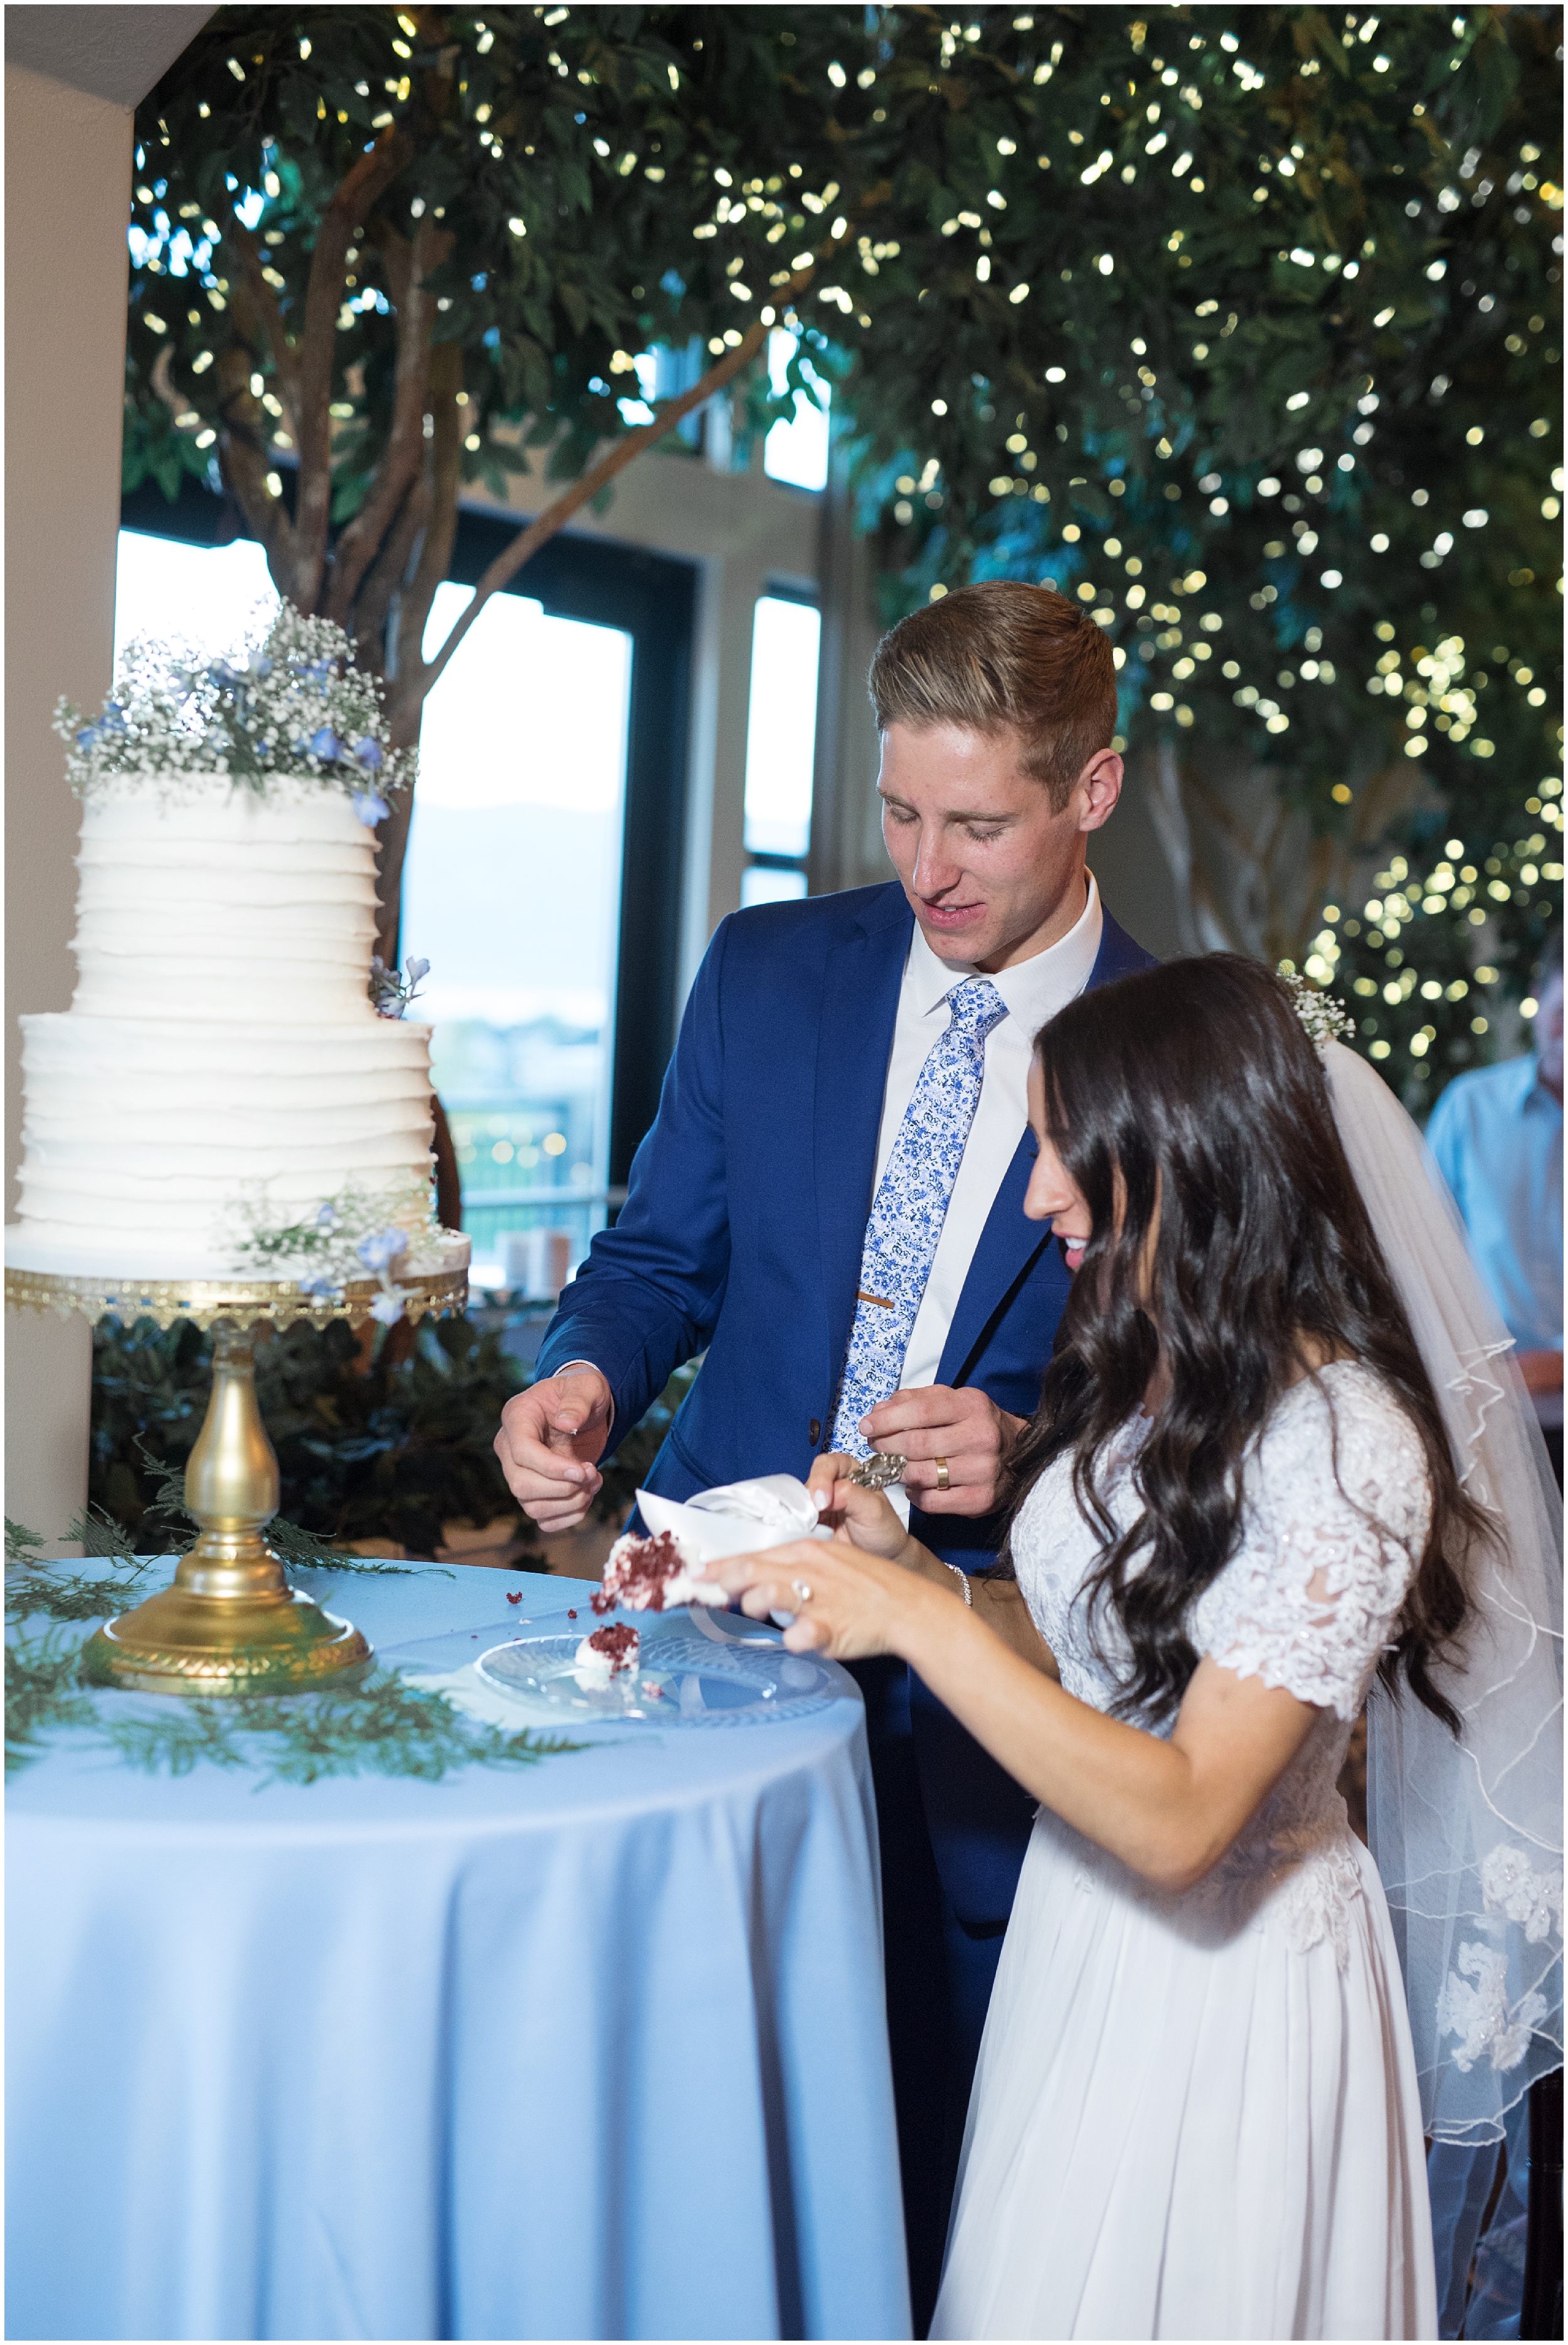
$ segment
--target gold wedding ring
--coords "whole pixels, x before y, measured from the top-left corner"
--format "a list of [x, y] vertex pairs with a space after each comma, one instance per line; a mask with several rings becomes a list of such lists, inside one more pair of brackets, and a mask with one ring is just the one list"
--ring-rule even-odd
[[936, 1487], [939, 1492], [946, 1492], [950, 1487], [950, 1476], [948, 1464], [945, 1457], [937, 1457], [935, 1460], [936, 1470]]

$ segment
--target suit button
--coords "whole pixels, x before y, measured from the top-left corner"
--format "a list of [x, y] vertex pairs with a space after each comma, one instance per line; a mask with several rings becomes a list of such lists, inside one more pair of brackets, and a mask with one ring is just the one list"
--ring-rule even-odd
[[815, 1448], [822, 1437], [822, 1427], [820, 1420], [814, 1417], [809, 1423], [808, 1436], [811, 1446]]

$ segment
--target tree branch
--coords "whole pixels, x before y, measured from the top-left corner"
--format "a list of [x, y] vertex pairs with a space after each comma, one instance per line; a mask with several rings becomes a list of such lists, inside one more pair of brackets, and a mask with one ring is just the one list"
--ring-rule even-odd
[[416, 549], [428, 524], [429, 485], [423, 475], [412, 482], [356, 601], [353, 615], [353, 634], [359, 651], [356, 664], [367, 665], [365, 654], [379, 644], [382, 655], [375, 660], [374, 673], [384, 675], [386, 627], [392, 601], [401, 589]]
[[327, 604], [328, 614], [346, 624], [361, 584], [393, 519], [425, 462], [424, 426], [430, 370], [430, 331], [436, 313], [433, 299], [424, 289], [424, 278], [444, 259], [453, 241], [450, 233], [421, 222], [412, 247], [383, 223], [377, 223], [378, 239], [390, 279], [396, 315], [397, 350], [392, 423], [385, 449], [362, 506], [338, 537]]
[[245, 349], [232, 345], [219, 355], [219, 415], [225, 428], [218, 447], [221, 474], [266, 553], [269, 572], [280, 595], [298, 604], [296, 589], [298, 552], [297, 535], [282, 500], [267, 484], [268, 461], [264, 442], [244, 410], [248, 401], [254, 406], [249, 389], [250, 362]]
[[[409, 503], [425, 522], [416, 572], [402, 590], [397, 621], [396, 672], [388, 695], [393, 745], [407, 747], [418, 740], [427, 685], [422, 646], [426, 625], [436, 591], [447, 574], [457, 526], [462, 424], [455, 396], [461, 384], [462, 358], [459, 345], [438, 345], [431, 360], [434, 434], [428, 445], [426, 464]], [[378, 841], [379, 952], [389, 967], [398, 955], [401, 883], [414, 793], [401, 793], [380, 827]]]
[[[685, 417], [729, 383], [760, 350], [771, 329], [757, 318], [736, 348], [717, 362], [694, 386], [660, 410], [653, 421], [614, 442], [603, 456], [500, 553], [481, 578], [472, 598], [425, 673], [424, 693], [433, 688], [486, 602], [510, 581], [532, 555], [646, 449], [669, 434]], [[863, 215], [886, 199], [890, 188], [883, 182], [865, 196], [845, 224], [844, 234], [834, 238], [774, 295], [779, 308], [809, 286], [822, 260], [842, 252]]]
[[308, 284], [299, 348], [298, 393], [300, 419], [296, 526], [303, 561], [313, 563], [319, 578], [325, 564], [330, 526], [331, 488], [330, 400], [338, 318], [345, 288], [346, 257], [353, 231], [416, 151], [413, 140], [395, 124], [385, 129], [369, 153], [361, 157], [345, 177], [320, 218]]
[[282, 401], [297, 450], [301, 439], [300, 381], [298, 360], [287, 331], [277, 297], [265, 277], [261, 249], [254, 235], [233, 210], [225, 237], [238, 252], [247, 294], [260, 318], [273, 360]]
[[433, 431], [425, 473], [429, 485], [429, 519], [415, 574], [403, 591], [399, 623], [394, 739], [400, 718], [409, 724], [410, 742], [417, 735], [419, 714], [428, 689], [422, 649], [425, 628], [436, 592], [447, 575], [456, 535], [460, 474], [461, 421], [456, 395], [462, 387], [462, 356], [460, 345], [444, 343], [431, 352], [430, 378]]

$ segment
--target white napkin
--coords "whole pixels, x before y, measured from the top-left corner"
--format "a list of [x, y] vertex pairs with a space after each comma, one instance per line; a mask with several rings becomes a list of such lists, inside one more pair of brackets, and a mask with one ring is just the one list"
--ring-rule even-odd
[[693, 1570], [710, 1559], [759, 1551], [802, 1538], [825, 1536], [815, 1504], [803, 1483], [790, 1475], [774, 1474], [704, 1491], [680, 1504], [639, 1489], [636, 1495], [640, 1513], [652, 1534], [671, 1533]]
[[[830, 1538], [806, 1487], [794, 1477], [781, 1473], [719, 1487], [699, 1494], [683, 1505], [638, 1489], [637, 1503], [644, 1521], [652, 1534], [667, 1531], [675, 1538], [691, 1570], [697, 1573], [704, 1563], [728, 1556], [762, 1551], [800, 1538]], [[794, 1615], [778, 1610], [769, 1616], [782, 1628], [792, 1624]]]

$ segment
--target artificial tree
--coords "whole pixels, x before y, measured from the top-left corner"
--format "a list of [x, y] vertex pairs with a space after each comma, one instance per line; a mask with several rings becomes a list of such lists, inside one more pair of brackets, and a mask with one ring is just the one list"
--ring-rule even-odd
[[[1181, 879], [1194, 942], [1237, 941], [1399, 996], [1365, 1012], [1408, 1076], [1476, 1048], [1472, 914], [1485, 905], [1487, 966], [1518, 973], [1559, 863], [1560, 798], [1542, 781], [1554, 494], [1558, 190], [1539, 152], [1555, 118], [1555, 23], [1542, 12], [1404, 7], [1387, 17], [1298, 8], [875, 10], [554, 6], [462, 13], [374, 8], [221, 9], [140, 117], [128, 463], [167, 480], [216, 459], [286, 594], [345, 620], [388, 685], [403, 741], [456, 638], [427, 664], [421, 642], [466, 481], [504, 491], [537, 446], [566, 489], [486, 577], [481, 597], [618, 469], [754, 361], [774, 320], [801, 328], [852, 412], [861, 518], [879, 532], [891, 614], [968, 575], [1052, 576], [1114, 634], [1125, 686], [1122, 723]], [[653, 344], [705, 350], [709, 371], [639, 430], [633, 359]], [[1341, 895], [1376, 845], [1406, 863], [1380, 890], [1376, 956]], [[1431, 902], [1415, 993], [1401, 885], [1419, 868]], [[397, 838], [382, 889], [395, 920]], [[774, 411], [754, 376], [754, 419]]]
[[[504, 9], [483, 17], [426, 9], [223, 8], [153, 93], [137, 122], [126, 483], [150, 473], [174, 494], [183, 471], [216, 472], [263, 546], [278, 593], [346, 627], [361, 663], [384, 679], [395, 744], [415, 743], [423, 703], [486, 599], [621, 469], [744, 370], [763, 347], [775, 308], [746, 299], [739, 325], [733, 275], [689, 266], [719, 157], [694, 151], [690, 65], [710, 46], [695, 29], [652, 21], [701, 11]], [[450, 557], [461, 488], [476, 480], [504, 494], [523, 440], [550, 444], [550, 475], [572, 483], [492, 566], [438, 653], [424, 657], [425, 624]], [[652, 332], [715, 323], [713, 363], [649, 422], [627, 421], [640, 392], [632, 360]], [[765, 40], [723, 41], [721, 149], [748, 135], [749, 113], [774, 87]], [[382, 959], [395, 961], [398, 885], [410, 807], [406, 796], [382, 827]], [[806, 251], [783, 275], [786, 294], [809, 282], [815, 259]], [[833, 251], [848, 223], [823, 219], [820, 239]]]
[[917, 154], [949, 210], [946, 265], [884, 263], [845, 394], [860, 419], [863, 515], [881, 532], [887, 617], [971, 575], [1048, 576], [1092, 606], [1124, 661], [1122, 728], [1138, 759], [1192, 947], [1234, 944], [1340, 982], [1361, 1012], [1361, 1040], [1418, 1104], [1432, 1075], [1488, 1054], [1499, 992], [1525, 990], [1562, 880], [1559, 777], [1560, 24], [1552, 13], [1411, 7], [1388, 13], [1274, 9], [1049, 12], [945, 28], [942, 49], [969, 48], [987, 106], [932, 116]]

